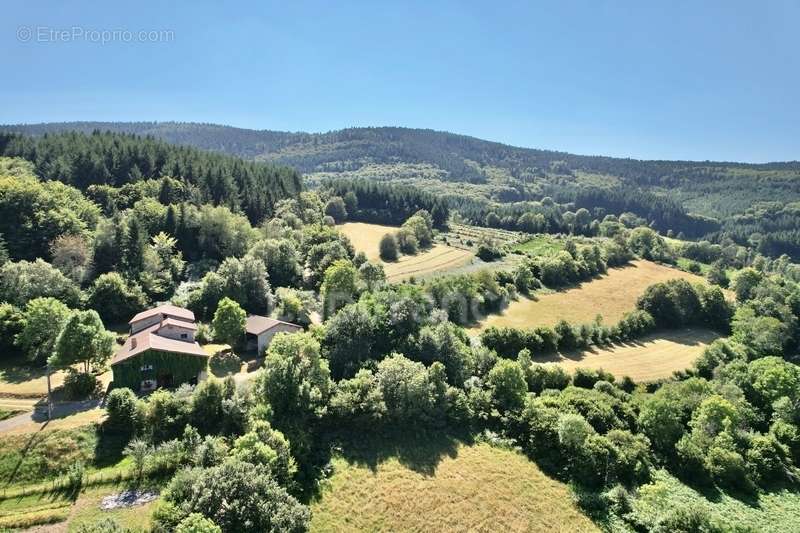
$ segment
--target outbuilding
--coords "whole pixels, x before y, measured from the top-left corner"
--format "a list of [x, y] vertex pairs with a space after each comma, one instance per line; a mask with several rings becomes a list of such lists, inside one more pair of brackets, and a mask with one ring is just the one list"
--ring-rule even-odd
[[258, 355], [261, 357], [268, 347], [274, 335], [280, 332], [295, 333], [299, 332], [303, 330], [302, 326], [268, 317], [257, 315], [249, 315], [246, 321], [247, 347], [249, 350], [256, 349]]

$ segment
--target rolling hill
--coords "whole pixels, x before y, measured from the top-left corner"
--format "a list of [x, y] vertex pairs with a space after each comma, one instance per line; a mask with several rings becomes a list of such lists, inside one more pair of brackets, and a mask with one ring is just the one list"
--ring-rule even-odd
[[131, 133], [259, 161], [266, 161], [294, 167], [312, 184], [326, 178], [349, 177], [399, 181], [422, 185], [436, 194], [495, 203], [509, 203], [536, 200], [549, 196], [560, 202], [572, 202], [578, 207], [603, 207], [608, 214], [630, 211], [655, 222], [658, 229], [683, 231], [687, 237], [719, 241], [728, 237], [740, 244], [756, 244], [764, 255], [800, 255], [800, 161], [753, 164], [729, 162], [654, 161], [578, 155], [563, 152], [516, 147], [447, 132], [394, 127], [351, 128], [323, 133], [287, 132], [245, 129], [213, 124], [166, 122], [68, 122], [0, 126], [0, 131], [36, 136], [68, 130], [89, 133], [96, 130]]

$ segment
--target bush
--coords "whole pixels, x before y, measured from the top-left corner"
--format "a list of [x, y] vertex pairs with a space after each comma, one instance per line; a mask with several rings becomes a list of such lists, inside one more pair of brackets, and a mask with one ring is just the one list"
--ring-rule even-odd
[[397, 239], [393, 234], [385, 234], [381, 239], [379, 245], [379, 251], [381, 259], [385, 261], [393, 261], [397, 260], [399, 255]]
[[179, 523], [175, 529], [175, 533], [220, 533], [222, 532], [221, 528], [212, 521], [206, 518], [202, 515], [198, 513], [191, 513]]
[[159, 508], [154, 515], [155, 526], [170, 530], [177, 527], [174, 520], [179, 517], [178, 524], [193, 513], [198, 513], [208, 518], [212, 517], [223, 532], [260, 533], [283, 533], [304, 532], [308, 529], [309, 515], [308, 508], [300, 503], [275, 482], [266, 467], [230, 460], [219, 466], [205, 469], [195, 468], [178, 472], [173, 478], [162, 495], [165, 502], [173, 505], [164, 509]]
[[70, 400], [78, 400], [85, 399], [97, 393], [100, 383], [93, 374], [84, 372], [78, 372], [69, 367], [63, 385], [66, 398]]
[[82, 461], [75, 461], [67, 468], [66, 475], [69, 491], [76, 495], [80, 490], [83, 484], [85, 473], [85, 468]]
[[600, 369], [577, 368], [574, 373], [572, 381], [575, 386], [591, 390], [598, 381], [605, 381], [613, 383], [615, 379], [613, 375]]
[[570, 376], [561, 366], [555, 365], [532, 364], [526, 370], [526, 379], [530, 391], [538, 394], [544, 390], [551, 389], [562, 390], [568, 386], [570, 382]]
[[113, 431], [124, 433], [132, 433], [136, 427], [137, 399], [134, 393], [129, 388], [119, 388], [111, 391], [108, 396], [106, 404], [107, 417], [103, 425]]

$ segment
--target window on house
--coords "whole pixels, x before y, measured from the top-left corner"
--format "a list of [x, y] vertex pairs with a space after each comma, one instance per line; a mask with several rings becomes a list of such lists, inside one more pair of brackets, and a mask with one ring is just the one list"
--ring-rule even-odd
[[181, 339], [185, 339], [188, 338], [188, 334], [184, 333], [181, 334]]

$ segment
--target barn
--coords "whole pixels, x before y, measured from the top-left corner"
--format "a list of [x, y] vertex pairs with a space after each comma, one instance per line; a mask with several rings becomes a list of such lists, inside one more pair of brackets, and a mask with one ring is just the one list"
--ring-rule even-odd
[[145, 392], [160, 388], [170, 388], [185, 383], [196, 384], [205, 374], [208, 362], [208, 355], [193, 338], [197, 329], [192, 311], [171, 305], [163, 305], [138, 314], [129, 321], [131, 334], [112, 360], [113, 382], [114, 387], [126, 387], [139, 392]]
[[299, 325], [263, 316], [255, 315], [249, 315], [246, 321], [247, 349], [256, 351], [259, 356], [263, 355], [275, 334], [280, 332], [295, 333], [302, 331], [303, 327]]

